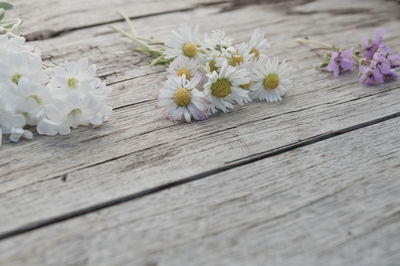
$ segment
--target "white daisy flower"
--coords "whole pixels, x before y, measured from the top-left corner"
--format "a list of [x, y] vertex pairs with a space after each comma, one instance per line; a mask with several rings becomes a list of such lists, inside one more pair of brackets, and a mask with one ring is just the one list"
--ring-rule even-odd
[[198, 75], [189, 80], [191, 81], [186, 80], [185, 76], [168, 76], [168, 79], [162, 85], [162, 89], [160, 90], [158, 107], [164, 107], [164, 114], [174, 121], [179, 121], [183, 120], [189, 123], [192, 119], [197, 120], [205, 120], [208, 116], [208, 101], [202, 92], [199, 91], [195, 88], [202, 78]]
[[[220, 60], [220, 58], [222, 58], [222, 53], [216, 50], [212, 50], [207, 53], [205, 62], [205, 66], [208, 72], [218, 71], [216, 72], [218, 72], [222, 64], [222, 62], [220, 66], [217, 65], [217, 61]], [[225, 59], [221, 59], [223, 62], [224, 60]]]
[[200, 45], [200, 41], [197, 39], [198, 31], [198, 27], [193, 28], [190, 26], [185, 24], [180, 26], [178, 32], [172, 31], [172, 38], [165, 43], [167, 47], [165, 51], [165, 58], [170, 59], [178, 57], [183, 56], [194, 59], [195, 58], [199, 59], [200, 55], [198, 49]]
[[250, 52], [250, 53], [255, 60], [258, 60], [260, 56], [260, 51], [262, 51], [271, 46], [267, 39], [263, 36], [265, 35], [260, 32], [260, 29], [256, 29], [253, 33], [249, 42]]
[[169, 65], [169, 67], [167, 71], [170, 75], [180, 76], [185, 75], [186, 79], [188, 80], [195, 76], [195, 75], [199, 74], [199, 69], [200, 65], [197, 60], [188, 58], [189, 57], [181, 56], [177, 58]]
[[221, 30], [212, 30], [211, 36], [209, 37], [206, 33], [205, 35], [203, 44], [205, 48], [213, 50], [219, 50], [222, 48], [226, 48], [232, 46], [233, 42], [233, 39], [226, 36], [225, 32]]
[[252, 75], [251, 75], [253, 67], [254, 67], [254, 61], [252, 60], [249, 61], [236, 67], [238, 69], [244, 68], [247, 72], [249, 76], [250, 79], [248, 83], [240, 85], [241, 88], [245, 90], [249, 90], [250, 87], [252, 83]]
[[210, 95], [211, 105], [211, 109], [212, 113], [216, 113], [218, 109], [228, 113], [229, 109], [233, 109], [233, 102], [241, 104], [251, 101], [248, 94], [248, 91], [241, 88], [240, 89], [240, 85], [249, 83], [250, 79], [249, 79], [247, 71], [243, 68], [235, 68], [227, 64], [227, 62], [224, 62], [221, 67], [219, 73], [215, 71], [207, 75], [209, 79], [205, 86], [205, 92]]
[[234, 67], [239, 66], [243, 64], [245, 64], [249, 62], [251, 58], [250, 52], [251, 48], [246, 43], [242, 43], [234, 47], [222, 48], [222, 53], [224, 57], [217, 60], [216, 59], [216, 63], [218, 67], [222, 66], [223, 62], [228, 62], [228, 64]]
[[262, 101], [273, 102], [277, 102], [281, 100], [285, 93], [285, 89], [291, 85], [291, 82], [289, 78], [289, 68], [288, 64], [284, 61], [280, 63], [278, 58], [276, 57], [272, 59], [261, 57], [254, 65], [252, 72], [252, 79], [253, 83], [250, 87], [250, 95], [252, 99], [257, 99]]

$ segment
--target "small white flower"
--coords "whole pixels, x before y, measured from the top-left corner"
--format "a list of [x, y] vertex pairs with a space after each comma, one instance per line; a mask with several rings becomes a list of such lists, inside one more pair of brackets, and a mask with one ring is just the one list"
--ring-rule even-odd
[[25, 51], [18, 52], [20, 53], [10, 52], [0, 63], [0, 81], [6, 84], [10, 88], [16, 89], [19, 81], [22, 77], [26, 77], [30, 80], [42, 84], [48, 81], [47, 76], [43, 73], [42, 68], [42, 63], [41, 58]]
[[26, 77], [22, 77], [19, 82], [17, 89], [18, 97], [18, 111], [24, 113], [27, 120], [27, 124], [32, 126], [37, 124], [37, 117], [46, 104], [51, 103], [51, 96], [49, 88], [38, 83], [30, 80]]
[[50, 82], [51, 85], [56, 88], [60, 88], [65, 90], [65, 92], [74, 92], [83, 95], [92, 89], [93, 85], [92, 83], [97, 83], [98, 79], [95, 77], [96, 71], [95, 65], [91, 65], [89, 66], [87, 58], [83, 58], [76, 62], [70, 62], [66, 61], [62, 66], [58, 66], [53, 69], [53, 75]]
[[22, 37], [16, 36], [12, 38], [10, 38], [5, 35], [0, 35], [0, 56], [1, 58], [5, 58], [10, 52], [19, 53], [19, 52], [27, 50], [25, 46], [25, 39]]
[[200, 45], [200, 41], [197, 39], [198, 31], [198, 27], [193, 28], [188, 25], [181, 25], [178, 32], [172, 31], [172, 38], [165, 43], [167, 47], [165, 51], [165, 56], [168, 60], [168, 58], [175, 58], [181, 56], [183, 56], [194, 59], [194, 58], [199, 59], [200, 55], [198, 49]]
[[[94, 65], [89, 66], [87, 59], [82, 59], [76, 63], [67, 62], [61, 66], [44, 70], [39, 49], [25, 44], [25, 39], [7, 32], [6, 36], [0, 34], [0, 146], [4, 135], [9, 135], [10, 141], [17, 142], [21, 137], [32, 138], [32, 132], [24, 128], [28, 125], [36, 126], [39, 134], [53, 135], [70, 133], [70, 128], [82, 125], [101, 125], [111, 112], [111, 107], [106, 104], [106, 100], [111, 92], [111, 88], [106, 87], [105, 83], [96, 77], [96, 69]], [[19, 24], [18, 20], [7, 29], [13, 30]]]
[[217, 61], [221, 60], [223, 61], [225, 60], [220, 58], [222, 58], [222, 53], [216, 50], [211, 50], [211, 51], [207, 53], [205, 60], [205, 66], [208, 72], [218, 71], [216, 72], [218, 72], [222, 64], [218, 66]]
[[265, 49], [270, 47], [270, 43], [268, 41], [260, 31], [260, 29], [256, 29], [253, 33], [249, 42], [250, 52], [250, 53], [255, 60], [258, 60], [261, 54], [261, 51], [265, 50]]
[[78, 62], [67, 62], [62, 66], [57, 67], [48, 71], [48, 75], [52, 76], [50, 84], [54, 99], [52, 103], [45, 106], [38, 124], [38, 132], [41, 134], [54, 135], [58, 133], [63, 134], [69, 134], [71, 127], [75, 128], [81, 125], [92, 125], [97, 126], [102, 124], [106, 118], [110, 115], [112, 110], [105, 102], [111, 92], [111, 88], [109, 88], [95, 76], [96, 69], [94, 65], [89, 65], [87, 59], [82, 59]]
[[252, 69], [252, 83], [250, 87], [250, 95], [252, 99], [257, 99], [262, 101], [273, 102], [277, 102], [281, 100], [285, 93], [285, 89], [291, 85], [291, 82], [289, 78], [289, 68], [288, 64], [284, 61], [280, 63], [278, 58], [276, 57], [272, 59], [261, 57], [254, 65]]
[[40, 118], [37, 125], [37, 130], [39, 134], [48, 135], [53, 136], [58, 134], [65, 135], [70, 134], [70, 126], [67, 119], [67, 113], [64, 102], [56, 100], [54, 100], [52, 104], [46, 106], [40, 115]]
[[169, 65], [169, 67], [167, 71], [170, 75], [180, 76], [185, 75], [186, 79], [190, 79], [195, 76], [199, 74], [199, 69], [200, 65], [197, 60], [188, 58], [188, 57], [181, 56], [177, 58]]
[[174, 121], [179, 121], [183, 120], [190, 123], [193, 117], [194, 120], [205, 120], [208, 116], [208, 102], [204, 94], [195, 88], [202, 78], [198, 75], [194, 77], [189, 81], [183, 76], [171, 76], [162, 84], [162, 89], [160, 90], [158, 107], [163, 107], [164, 109], [163, 113]]
[[38, 123], [37, 129], [40, 134], [55, 135], [59, 133], [65, 135], [70, 133], [70, 127], [75, 128], [81, 125], [88, 125], [90, 124], [96, 126], [101, 125], [105, 119], [111, 112], [111, 108], [99, 101], [94, 97], [88, 94], [82, 99], [76, 94], [72, 94], [62, 101], [55, 100], [53, 104], [46, 105]]
[[218, 109], [226, 112], [233, 108], [233, 102], [241, 104], [251, 101], [248, 94], [248, 91], [239, 87], [243, 84], [246, 84], [250, 82], [246, 69], [242, 68], [236, 68], [231, 66], [227, 64], [228, 63], [224, 61], [219, 72], [214, 71], [207, 75], [209, 79], [205, 86], [205, 92], [210, 95], [211, 103], [211, 109], [212, 113], [216, 113]]
[[24, 116], [20, 114], [16, 114], [16, 104], [15, 97], [10, 93], [6, 91], [2, 91], [0, 98], [0, 127], [1, 133], [0, 137], [4, 134], [10, 134], [9, 139], [13, 142], [18, 142], [21, 137], [24, 137], [30, 139], [32, 138], [32, 134], [29, 130], [25, 130], [26, 121]]
[[209, 37], [206, 33], [205, 35], [203, 44], [205, 48], [213, 50], [217, 50], [222, 48], [226, 48], [233, 45], [233, 39], [226, 36], [225, 32], [221, 30], [212, 30], [211, 36]]
[[250, 52], [251, 48], [246, 43], [242, 43], [238, 45], [233, 47], [223, 48], [222, 49], [223, 58], [220, 58], [216, 60], [217, 65], [218, 67], [222, 66], [223, 62], [227, 62], [230, 65], [234, 67], [247, 64], [249, 62], [250, 62], [251, 57]]

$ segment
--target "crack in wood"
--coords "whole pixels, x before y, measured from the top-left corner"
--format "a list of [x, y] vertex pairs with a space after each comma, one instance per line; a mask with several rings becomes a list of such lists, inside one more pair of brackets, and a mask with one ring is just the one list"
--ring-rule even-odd
[[[55, 31], [48, 30], [44, 31], [31, 33], [24, 36], [27, 42], [34, 41], [46, 40], [61, 36], [62, 35], [76, 31], [101, 26], [107, 25], [112, 23], [123, 22], [124, 20], [122, 17], [121, 19], [117, 19], [99, 23], [89, 24], [84, 26], [72, 27], [67, 29]], [[195, 10], [197, 8], [201, 7], [216, 6], [228, 3], [229, 1], [223, 0], [218, 2], [208, 3], [202, 3], [195, 5], [191, 7], [179, 9], [165, 11], [152, 13], [150, 14], [140, 15], [129, 17], [132, 20], [140, 19], [145, 18], [156, 16], [163, 15], [180, 12], [186, 12]]]
[[131, 194], [115, 199], [81, 209], [58, 216], [44, 220], [31, 223], [19, 228], [0, 234], [0, 241], [19, 235], [68, 220], [97, 211], [120, 204], [140, 198], [166, 190], [201, 179], [242, 166], [256, 162], [267, 158], [285, 153], [305, 146], [314, 144], [343, 134], [357, 130], [400, 117], [400, 111], [393, 114], [345, 128], [332, 132], [311, 137], [307, 139], [294, 143], [266, 152], [259, 153], [231, 163], [227, 165], [210, 170], [188, 177]]

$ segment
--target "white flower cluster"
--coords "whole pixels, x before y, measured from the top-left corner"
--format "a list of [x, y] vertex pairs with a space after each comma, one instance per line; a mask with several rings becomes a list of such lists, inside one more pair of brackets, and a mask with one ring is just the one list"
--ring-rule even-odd
[[111, 92], [111, 88], [106, 87], [104, 83], [96, 77], [96, 69], [94, 65], [89, 65], [87, 59], [82, 59], [75, 63], [67, 62], [60, 66], [52, 67], [44, 67], [39, 49], [31, 47], [25, 43], [25, 39], [15, 34], [15, 22], [12, 26], [0, 29], [0, 51], [0, 146], [3, 134], [9, 135], [10, 141], [17, 142], [22, 137], [30, 139], [34, 136], [31, 131], [35, 127], [39, 134], [53, 135], [70, 133], [70, 127], [74, 128], [80, 125], [101, 125], [112, 110], [106, 103], [106, 99]]
[[227, 112], [234, 108], [235, 104], [241, 105], [252, 100], [258, 100], [270, 102], [276, 102], [281, 100], [286, 88], [292, 83], [288, 78], [289, 67], [285, 61], [279, 62], [278, 58], [268, 58], [260, 53], [271, 46], [259, 30], [255, 30], [248, 43], [233, 44], [233, 40], [227, 37], [223, 31], [213, 31], [210, 36], [205, 36], [203, 40], [198, 39], [198, 28], [193, 28], [187, 25], [181, 25], [178, 32], [172, 32], [172, 38], [165, 43], [164, 58], [172, 60], [168, 70], [168, 79], [162, 85], [159, 96], [159, 107], [164, 107], [164, 112], [171, 120], [180, 121], [202, 120], [219, 111]]

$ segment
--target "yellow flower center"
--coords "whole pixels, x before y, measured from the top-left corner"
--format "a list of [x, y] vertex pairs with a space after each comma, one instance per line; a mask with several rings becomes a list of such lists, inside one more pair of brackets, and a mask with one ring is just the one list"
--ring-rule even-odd
[[186, 77], [186, 79], [190, 79], [190, 73], [188, 69], [186, 68], [182, 68], [177, 71], [177, 76], [182, 76], [184, 73]]
[[210, 71], [213, 72], [213, 71], [217, 71], [216, 62], [215, 60], [211, 60], [209, 63]]
[[248, 90], [252, 83], [252, 81], [251, 81], [247, 84], [241, 85], [240, 87], [244, 89]]
[[185, 88], [180, 88], [176, 90], [174, 98], [175, 102], [177, 105], [182, 107], [186, 106], [190, 103], [191, 97], [191, 95], [189, 91]]
[[212, 84], [211, 89], [212, 95], [218, 98], [223, 98], [229, 95], [231, 91], [231, 84], [228, 79], [224, 78], [220, 79], [219, 79], [214, 83]]
[[280, 82], [279, 78], [277, 74], [272, 73], [265, 77], [263, 84], [265, 89], [269, 90], [273, 90], [277, 88], [279, 86]]
[[184, 55], [191, 58], [195, 56], [197, 52], [197, 48], [196, 44], [189, 42], [184, 44], [183, 49]]
[[75, 89], [77, 87], [78, 81], [76, 78], [72, 78], [68, 79], [68, 85], [71, 89]]
[[22, 76], [21, 74], [17, 73], [12, 77], [12, 82], [16, 84], [17, 86], [19, 82], [19, 81]]
[[256, 48], [255, 47], [249, 52], [252, 54], [254, 54], [254, 58], [258, 60], [260, 56], [260, 51]]
[[242, 55], [238, 54], [237, 54], [233, 56], [229, 62], [230, 65], [235, 67], [236, 66], [237, 66], [244, 62], [244, 59]]
[[37, 104], [40, 104], [38, 105], [42, 104], [42, 100], [36, 95], [30, 95], [32, 96], [28, 96], [26, 99], [27, 101], [30, 97], [31, 98], [37, 102]]

